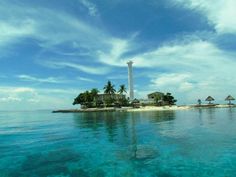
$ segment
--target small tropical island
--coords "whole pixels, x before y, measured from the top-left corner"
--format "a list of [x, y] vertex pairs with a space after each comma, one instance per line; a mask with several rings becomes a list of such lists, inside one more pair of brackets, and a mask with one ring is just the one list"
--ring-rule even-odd
[[103, 93], [99, 93], [101, 92], [96, 88], [92, 88], [89, 92], [88, 90], [84, 92], [79, 94], [74, 100], [72, 104], [75, 105], [80, 105], [80, 109], [68, 110], [63, 110], [53, 111], [56, 112], [84, 112], [107, 111], [134, 111], [138, 109], [141, 110], [141, 108], [161, 107], [166, 106], [174, 106], [177, 101], [171, 93], [167, 93], [165, 94], [161, 92], [155, 92], [148, 94], [147, 99], [137, 99], [135, 98], [131, 101], [129, 97], [126, 97], [127, 90], [124, 84], [120, 85], [118, 90], [116, 91], [115, 85], [113, 85], [111, 81], [108, 81], [106, 85], [105, 85], [103, 89]]
[[192, 108], [217, 108], [232, 107], [236, 107], [232, 102], [236, 99], [230, 95], [225, 98], [225, 101], [228, 101], [228, 104], [224, 105], [216, 104], [212, 102], [215, 100], [212, 96], [208, 96], [205, 100], [208, 104], [202, 104], [201, 99], [198, 99], [196, 105], [181, 106], [177, 106], [176, 103], [177, 101], [174, 96], [170, 93], [155, 92], [148, 94], [146, 99], [137, 99], [135, 98], [131, 101], [129, 97], [126, 97], [127, 90], [124, 84], [120, 85], [118, 90], [116, 90], [115, 86], [111, 81], [107, 81], [107, 82], [103, 89], [103, 94], [96, 88], [92, 88], [90, 91], [88, 90], [79, 94], [74, 100], [72, 104], [75, 105], [80, 105], [80, 109], [61, 110], [53, 111], [54, 113], [63, 112], [61, 113], [76, 112], [106, 112], [117, 111], [121, 112], [125, 111], [129, 112], [140, 111], [147, 111], [170, 110], [180, 110]]
[[176, 106], [177, 101], [173, 95], [169, 92], [165, 93], [157, 91], [148, 94], [146, 98], [138, 99], [134, 97], [133, 74], [132, 61], [127, 62], [128, 66], [128, 76], [129, 94], [128, 92], [129, 97], [127, 97], [127, 90], [125, 84], [120, 85], [117, 90], [114, 85], [109, 79], [103, 88], [103, 92], [96, 88], [92, 88], [91, 90], [87, 90], [79, 94], [74, 100], [72, 104], [75, 105], [80, 105], [80, 109], [57, 110], [52, 113], [59, 113], [82, 112], [106, 112], [117, 111], [121, 112], [125, 111], [127, 112], [142, 111], [149, 111], [170, 110], [180, 110], [194, 108], [215, 108], [236, 107], [232, 102], [236, 99], [229, 94], [225, 99], [229, 103], [225, 105], [216, 104], [212, 102], [215, 100], [212, 96], [208, 96], [205, 100], [209, 104], [202, 104], [201, 98], [197, 100], [197, 104], [191, 105]]

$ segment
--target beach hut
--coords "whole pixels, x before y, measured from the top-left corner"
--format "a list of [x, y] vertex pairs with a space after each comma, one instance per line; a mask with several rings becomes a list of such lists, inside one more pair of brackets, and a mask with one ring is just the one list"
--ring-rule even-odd
[[139, 100], [135, 98], [131, 103], [134, 109], [135, 108], [140, 108], [140, 101]]
[[229, 101], [229, 103], [227, 104], [231, 105], [232, 103], [230, 102], [236, 99], [230, 95], [226, 97], [225, 100], [225, 101]]
[[211, 104], [213, 104], [210, 102], [214, 101], [214, 98], [210, 96], [208, 96], [205, 101], [208, 101], [210, 105]]

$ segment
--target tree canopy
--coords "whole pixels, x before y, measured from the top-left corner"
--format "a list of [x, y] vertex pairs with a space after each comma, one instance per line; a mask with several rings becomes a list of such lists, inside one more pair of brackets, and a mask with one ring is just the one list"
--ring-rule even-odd
[[103, 89], [104, 89], [104, 93], [107, 94], [115, 94], [116, 90], [115, 89], [115, 85], [112, 84], [111, 81], [108, 81], [106, 85], [105, 85]]
[[170, 94], [172, 93], [166, 93], [163, 97], [163, 101], [168, 103], [170, 105], [174, 105], [176, 101], [177, 102], [178, 101], [174, 98], [175, 97]]
[[118, 91], [119, 94], [127, 93], [126, 88], [124, 84], [120, 85], [120, 87]]

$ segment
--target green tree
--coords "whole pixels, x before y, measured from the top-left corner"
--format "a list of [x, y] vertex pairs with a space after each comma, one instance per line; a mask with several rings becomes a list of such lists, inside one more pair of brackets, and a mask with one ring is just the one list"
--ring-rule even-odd
[[98, 96], [99, 90], [97, 88], [93, 88], [93, 90], [92, 88], [90, 92], [92, 97], [94, 98]]
[[110, 107], [113, 106], [113, 105], [115, 101], [115, 99], [110, 96], [109, 96], [105, 98], [104, 101], [106, 105], [106, 107]]
[[201, 99], [198, 99], [198, 105], [201, 105], [202, 102]]
[[78, 104], [84, 105], [85, 103], [84, 93], [80, 93], [74, 100], [75, 101], [71, 104], [75, 105]]
[[115, 91], [115, 86], [110, 82], [112, 81], [108, 81], [106, 85], [104, 87], [104, 93], [107, 94], [115, 94], [116, 90]]
[[84, 94], [84, 99], [87, 104], [92, 102], [93, 101], [91, 93], [89, 91], [85, 91]]
[[167, 103], [169, 104], [167, 105], [173, 105], [176, 104], [174, 103], [178, 101], [170, 94], [172, 93], [166, 93], [163, 97], [163, 101]]
[[98, 96], [99, 90], [95, 88], [93, 88], [90, 92], [94, 106], [97, 107], [98, 103]]
[[129, 106], [129, 102], [127, 98], [123, 97], [121, 97], [118, 99], [118, 103], [121, 105], [119, 106]]
[[119, 94], [127, 93], [126, 88], [124, 84], [120, 85], [120, 87], [118, 91]]
[[156, 95], [155, 94], [154, 100], [156, 105], [159, 105], [157, 106], [161, 105], [160, 101], [163, 99], [162, 96], [163, 95], [158, 95], [160, 94]]

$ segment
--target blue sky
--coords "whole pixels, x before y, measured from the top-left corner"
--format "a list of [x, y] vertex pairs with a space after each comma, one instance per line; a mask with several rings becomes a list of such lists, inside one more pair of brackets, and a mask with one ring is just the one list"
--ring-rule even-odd
[[107, 80], [111, 80], [117, 87], [121, 84], [127, 84], [127, 70], [126, 61], [134, 60], [135, 98], [145, 98], [147, 93], [154, 91], [172, 92], [177, 98], [179, 104], [186, 104], [195, 103], [198, 98], [204, 99], [209, 95], [213, 96], [220, 104], [229, 93], [236, 97], [236, 79], [234, 75], [236, 64], [236, 0], [131, 0], [127, 1], [121, 0], [110, 1], [106, 0], [42, 0], [38, 1], [24, 0], [0, 0], [0, 110], [7, 110], [15, 109], [20, 110], [66, 108], [70, 108], [74, 97], [86, 89], [97, 88], [101, 91]]

